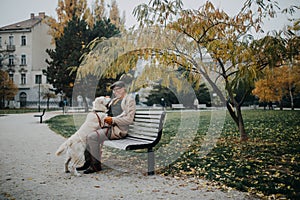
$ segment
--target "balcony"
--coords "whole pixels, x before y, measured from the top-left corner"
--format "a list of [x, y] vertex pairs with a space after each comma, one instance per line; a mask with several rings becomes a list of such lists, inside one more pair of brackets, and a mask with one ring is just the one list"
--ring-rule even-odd
[[7, 51], [15, 51], [16, 48], [15, 45], [7, 45]]
[[15, 66], [13, 65], [9, 65], [8, 67], [8, 71], [15, 72]]

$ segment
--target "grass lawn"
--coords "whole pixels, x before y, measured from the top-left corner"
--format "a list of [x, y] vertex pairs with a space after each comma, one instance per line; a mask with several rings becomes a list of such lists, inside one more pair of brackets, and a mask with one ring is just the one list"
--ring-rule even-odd
[[[18, 114], [25, 113], [34, 112], [38, 112], [38, 109], [29, 109], [25, 108], [23, 109], [0, 109], [0, 113], [1, 115], [10, 114]], [[42, 112], [42, 109], [41, 110]]]
[[[156, 153], [157, 165], [164, 166], [159, 169], [158, 173], [168, 176], [203, 178], [221, 183], [239, 190], [254, 193], [261, 197], [296, 199], [300, 199], [300, 111], [258, 110], [246, 110], [243, 112], [246, 130], [250, 137], [249, 141], [242, 143], [239, 140], [239, 134], [235, 125], [228, 114], [226, 116], [224, 127], [220, 136], [212, 149], [208, 154], [202, 155], [200, 153], [203, 148], [203, 141], [210, 122], [210, 112], [201, 112], [199, 120], [199, 127], [194, 138], [185, 137], [189, 132], [194, 130], [187, 129], [179, 131], [180, 129], [179, 125], [182, 117], [181, 113], [168, 113], [161, 141], [155, 149], [169, 149], [169, 152], [159, 151]], [[61, 115], [53, 118], [47, 121], [51, 129], [67, 137], [75, 132], [74, 120], [72, 115]], [[195, 111], [183, 116], [192, 124], [195, 120]], [[85, 115], [76, 116], [76, 125], [85, 119]], [[183, 132], [181, 139], [174, 143], [174, 140], [179, 132]], [[186, 146], [186, 149], [178, 158], [175, 154]], [[172, 157], [177, 157], [172, 162], [165, 160]]]
[[[0, 109], [0, 115], [12, 114], [16, 114], [27, 113], [38, 112], [38, 109], [36, 108], [17, 108], [15, 109]], [[44, 108], [40, 108], [40, 112], [42, 112]], [[59, 110], [57, 109], [49, 109], [52, 110]]]

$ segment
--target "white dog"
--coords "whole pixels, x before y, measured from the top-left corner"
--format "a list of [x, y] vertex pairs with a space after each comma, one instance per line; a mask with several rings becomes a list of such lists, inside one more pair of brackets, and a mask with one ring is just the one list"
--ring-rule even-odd
[[71, 172], [73, 172], [75, 176], [80, 176], [80, 173], [76, 170], [76, 166], [81, 165], [85, 160], [84, 156], [84, 152], [86, 148], [86, 139], [88, 134], [97, 130], [104, 127], [104, 119], [107, 115], [107, 110], [108, 112], [107, 106], [111, 98], [102, 96], [101, 97], [97, 97], [93, 103], [93, 112], [88, 113], [85, 121], [77, 131], [60, 146], [56, 152], [57, 156], [67, 153], [67, 157], [65, 163], [65, 171], [66, 173], [70, 172], [68, 166], [70, 162], [72, 163], [71, 168]]

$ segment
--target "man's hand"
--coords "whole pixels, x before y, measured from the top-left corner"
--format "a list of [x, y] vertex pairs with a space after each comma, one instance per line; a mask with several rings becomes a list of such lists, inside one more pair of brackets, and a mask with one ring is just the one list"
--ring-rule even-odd
[[105, 118], [104, 121], [106, 123], [110, 125], [112, 125], [113, 121], [112, 117], [109, 116]]

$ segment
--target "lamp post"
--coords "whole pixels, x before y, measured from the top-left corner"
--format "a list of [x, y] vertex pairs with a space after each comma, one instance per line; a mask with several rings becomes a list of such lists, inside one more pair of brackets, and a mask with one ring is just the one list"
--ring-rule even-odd
[[41, 81], [39, 80], [38, 86], [39, 84], [38, 91], [38, 112], [40, 112], [40, 87]]
[[165, 105], [164, 98], [161, 98], [161, 103], [164, 111]]

